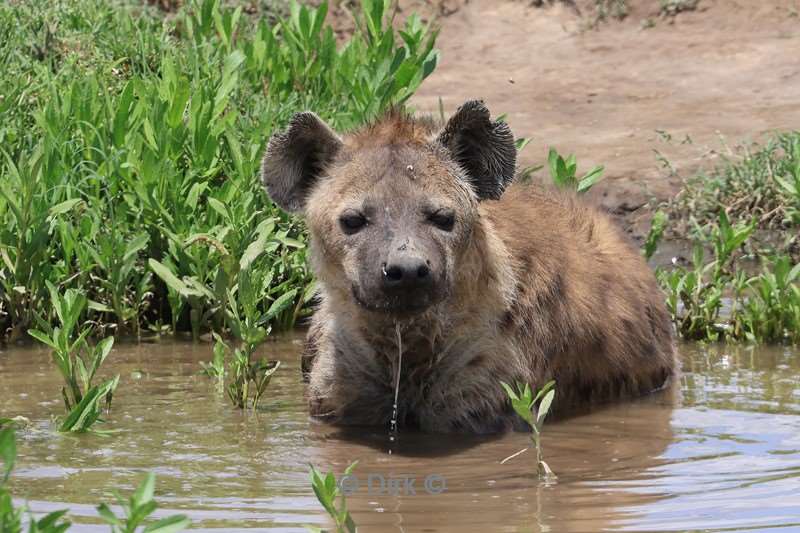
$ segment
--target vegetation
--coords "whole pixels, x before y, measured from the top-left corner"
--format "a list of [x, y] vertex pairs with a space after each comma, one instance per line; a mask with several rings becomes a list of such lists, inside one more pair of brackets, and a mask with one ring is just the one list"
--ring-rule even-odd
[[[357, 528], [347, 508], [346, 497], [337, 483], [335, 476], [333, 472], [329, 472], [323, 476], [311, 465], [311, 477], [312, 487], [319, 502], [334, 521], [337, 533], [355, 533]], [[350, 476], [357, 464], [356, 462], [350, 464], [344, 472], [344, 476]], [[337, 496], [339, 500], [338, 508], [336, 502]], [[317, 531], [314, 527], [309, 529]]]
[[689, 268], [680, 266], [659, 272], [659, 279], [667, 295], [667, 305], [681, 337], [694, 340], [743, 339], [768, 342], [788, 340], [794, 342], [800, 341], [800, 264], [792, 265], [788, 256], [780, 255], [763, 258], [760, 272], [753, 275], [748, 274], [748, 264], [741, 261], [734, 252], [745, 243], [755, 228], [755, 223], [730, 225], [725, 212], [721, 210], [718, 225], [702, 240], [713, 245], [713, 258], [706, 262], [703, 242], [695, 243], [692, 264]]
[[659, 269], [658, 277], [667, 295], [667, 302], [678, 332], [684, 338], [694, 340], [745, 340], [763, 342], [800, 342], [800, 195], [800, 132], [778, 134], [764, 146], [755, 150], [746, 147], [741, 159], [730, 158], [710, 173], [702, 173], [688, 180], [684, 189], [676, 199], [664, 206], [669, 222], [660, 214], [654, 221], [646, 247], [651, 254], [665, 228], [671, 236], [687, 235], [693, 247], [691, 264]]
[[660, 14], [665, 17], [674, 16], [682, 12], [695, 10], [698, 6], [700, 0], [660, 0]]
[[83, 293], [75, 289], [69, 289], [61, 296], [55, 286], [46, 280], [46, 284], [50, 294], [50, 301], [61, 326], [51, 327], [50, 322], [36, 315], [43, 330], [29, 330], [30, 335], [51, 348], [53, 360], [65, 381], [65, 385], [61, 391], [67, 415], [59, 427], [59, 431], [70, 432], [81, 432], [87, 430], [100, 419], [103, 403], [110, 407], [112, 397], [119, 380], [119, 375], [99, 385], [93, 385], [92, 382], [98, 370], [109, 354], [113, 345], [114, 337], [107, 337], [91, 347], [87, 339], [91, 331], [91, 327], [84, 327], [81, 331], [77, 331], [78, 321], [87, 304], [87, 298]]
[[702, 172], [686, 180], [685, 187], [677, 197], [665, 206], [670, 217], [671, 235], [678, 237], [687, 235], [699, 241], [717, 221], [721, 209], [732, 222], [755, 222], [755, 231], [746, 243], [748, 252], [761, 254], [772, 252], [791, 253], [796, 261], [800, 258], [800, 132], [778, 133], [763, 146], [743, 147], [740, 154], [732, 152], [724, 161], [710, 172]]
[[[19, 533], [23, 531], [23, 516], [28, 515], [28, 533], [60, 533], [69, 529], [72, 524], [64, 518], [68, 511], [64, 510], [55, 511], [37, 520], [25, 505], [14, 508], [11, 494], [8, 488], [7, 483], [16, 460], [16, 446], [14, 430], [10, 427], [0, 430], [0, 457], [3, 461], [3, 476], [0, 480], [0, 530], [4, 533]], [[97, 507], [98, 512], [103, 520], [110, 524], [112, 533], [134, 533], [157, 508], [157, 504], [153, 499], [155, 483], [155, 477], [151, 472], [127, 501], [117, 495], [117, 499], [125, 514], [124, 519], [117, 518], [107, 505], [102, 504]], [[184, 515], [174, 515], [151, 523], [139, 530], [145, 533], [172, 533], [189, 527], [190, 522]]]
[[[97, 508], [100, 517], [111, 526], [111, 533], [134, 533], [157, 508], [157, 504], [153, 498], [155, 487], [155, 475], [149, 472], [133, 494], [127, 500], [115, 493], [116, 501], [123, 511], [124, 517], [118, 518], [106, 504], [100, 504]], [[174, 515], [159, 520], [150, 524], [143, 528], [143, 533], [170, 533], [186, 529], [190, 524], [190, 520], [183, 515]]]
[[54, 321], [48, 280], [62, 292], [73, 288], [86, 295], [88, 304], [79, 319], [136, 336], [143, 331], [191, 331], [196, 339], [203, 331], [225, 332], [230, 297], [237, 298], [243, 262], [264, 285], [264, 300], [257, 303], [263, 314], [288, 293], [293, 298], [268, 318], [268, 324], [286, 329], [307, 313], [311, 277], [305, 262], [305, 237], [301, 223], [276, 210], [262, 190], [258, 177], [259, 159], [271, 131], [284, 125], [295, 110], [313, 109], [337, 128], [351, 128], [406, 100], [436, 65], [435, 35], [413, 15], [398, 32], [388, 18], [388, 0], [362, 0], [356, 33], [341, 47], [325, 22], [327, 3], [312, 9], [291, 1], [289, 15], [274, 22], [267, 18], [253, 19], [217, 0], [194, 0], [167, 17], [149, 7], [88, 0], [61, 3], [55, 10], [44, 0], [0, 5], [0, 136], [0, 327], [13, 340], [37, 325], [36, 315]]
[[601, 179], [604, 168], [603, 166], [595, 166], [585, 174], [579, 178], [576, 176], [577, 172], [577, 161], [575, 155], [570, 155], [565, 158], [558, 153], [554, 148], [550, 148], [548, 156], [548, 168], [553, 182], [557, 187], [575, 190], [579, 193], [586, 192]]
[[[500, 382], [507, 395], [515, 412], [526, 422], [531, 429], [531, 437], [533, 446], [536, 453], [536, 463], [540, 478], [546, 480], [557, 477], [544, 460], [541, 442], [541, 434], [544, 422], [552, 404], [555, 394], [555, 381], [549, 381], [534, 396], [530, 384], [517, 384], [515, 389], [504, 382]], [[505, 461], [527, 450], [527, 448], [506, 459]]]

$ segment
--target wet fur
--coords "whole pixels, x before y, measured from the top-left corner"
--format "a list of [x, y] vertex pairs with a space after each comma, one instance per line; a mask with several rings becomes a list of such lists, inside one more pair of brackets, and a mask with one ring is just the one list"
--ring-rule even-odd
[[[473, 192], [455, 189], [464, 211], [474, 213], [469, 235], [449, 259], [457, 263], [446, 297], [423, 313], [400, 321], [404, 352], [400, 388], [399, 422], [429, 431], [486, 433], [524, 426], [513, 413], [499, 382], [529, 382], [536, 388], [551, 379], [557, 380], [557, 407], [561, 412], [587, 404], [647, 393], [664, 385], [675, 374], [676, 362], [672, 330], [663, 299], [650, 269], [608, 217], [573, 195], [513, 183], [503, 194], [502, 188], [482, 195], [472, 183]], [[357, 302], [344, 280], [341, 246], [328, 214], [345, 201], [328, 183], [310, 188], [305, 212], [312, 235], [311, 259], [320, 284], [320, 304], [312, 319], [303, 355], [303, 368], [309, 381], [308, 398], [312, 414], [332, 422], [346, 424], [387, 425], [392, 411], [394, 366], [398, 356], [394, 317], [367, 310]], [[342, 148], [328, 164], [329, 180], [343, 179], [334, 169], [370, 150], [376, 158], [406, 160], [433, 170], [426, 178], [435, 189], [438, 180], [449, 180], [465, 166], [440, 137], [433, 141], [430, 125], [396, 113], [373, 125], [342, 139]], [[373, 172], [380, 164], [368, 159], [363, 168], [349, 169], [348, 179]], [[351, 187], [368, 187], [356, 182]]]

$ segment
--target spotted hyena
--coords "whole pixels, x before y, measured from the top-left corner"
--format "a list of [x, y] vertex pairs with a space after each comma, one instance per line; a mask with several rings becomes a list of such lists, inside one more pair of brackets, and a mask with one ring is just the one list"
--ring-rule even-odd
[[402, 352], [398, 422], [431, 431], [493, 432], [522, 425], [510, 407], [499, 382], [525, 382], [538, 386], [553, 378], [557, 384], [557, 404], [562, 408], [587, 402], [645, 393], [661, 387], [674, 374], [676, 363], [672, 330], [664, 302], [650, 269], [609, 218], [573, 195], [514, 183], [516, 149], [512, 133], [505, 123], [492, 120], [482, 101], [466, 102], [439, 132], [430, 123], [396, 111], [355, 132], [339, 135], [312, 112], [295, 114], [286, 130], [271, 137], [262, 165], [263, 181], [271, 198], [286, 211], [304, 214], [311, 237], [310, 259], [319, 284], [320, 305], [312, 319], [302, 362], [309, 382], [308, 396], [311, 414], [339, 424], [388, 424], [394, 400], [394, 378], [400, 341]]

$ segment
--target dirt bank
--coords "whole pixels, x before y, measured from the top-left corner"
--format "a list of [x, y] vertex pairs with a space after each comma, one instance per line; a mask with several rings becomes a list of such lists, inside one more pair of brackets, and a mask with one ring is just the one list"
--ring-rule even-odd
[[[665, 171], [654, 150], [664, 154], [681, 176], [712, 162], [723, 148], [720, 135], [731, 143], [760, 139], [769, 130], [800, 128], [800, 20], [796, 1], [701, 0], [697, 9], [674, 17], [659, 17], [659, 1], [629, 1], [629, 14], [623, 21], [613, 20], [586, 29], [593, 18], [593, 2], [578, 3], [578, 8], [560, 3], [540, 8], [521, 1], [472, 0], [441, 20], [441, 63], [411, 102], [420, 110], [438, 113], [440, 97], [448, 114], [467, 98], [484, 98], [495, 113], [507, 113], [516, 135], [534, 138], [522, 156], [522, 164], [543, 163], [549, 146], [578, 155], [579, 170], [598, 163], [606, 166], [606, 181], [591, 192], [603, 205], [623, 216], [641, 232], [644, 217], [630, 213], [653, 197], [664, 199], [679, 190], [681, 179]], [[659, 130], [672, 136], [668, 143]]]

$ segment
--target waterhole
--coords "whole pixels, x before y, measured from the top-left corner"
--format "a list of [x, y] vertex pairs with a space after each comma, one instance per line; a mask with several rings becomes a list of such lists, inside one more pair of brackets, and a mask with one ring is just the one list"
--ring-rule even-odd
[[[347, 500], [356, 522], [365, 531], [540, 531], [545, 532], [798, 530], [800, 521], [800, 355], [793, 349], [681, 345], [684, 374], [674, 390], [544, 425], [543, 448], [558, 480], [551, 484], [540, 484], [529, 453], [500, 465], [500, 461], [529, 444], [525, 433], [490, 438], [420, 434], [404, 430], [391, 455], [386, 452], [386, 427], [343, 431], [308, 418], [299, 367], [300, 336], [287, 336], [263, 345], [263, 354], [282, 362], [257, 413], [237, 411], [216, 388], [214, 381], [198, 374], [199, 362], [211, 359], [211, 345], [170, 342], [115, 346], [102, 371], [122, 375], [106, 428], [118, 431], [107, 437], [93, 435], [65, 436], [57, 434], [51, 416], [62, 413], [59, 377], [46, 351], [36, 348], [10, 348], [0, 352], [0, 416], [24, 415], [32, 420], [32, 427], [18, 436], [19, 462], [13, 476], [12, 491], [39, 513], [68, 507], [79, 531], [108, 531], [96, 517], [95, 504], [113, 501], [112, 490], [130, 494], [147, 470], [157, 473], [158, 517], [184, 512], [200, 530], [240, 531], [247, 530], [303, 531], [306, 526], [331, 527], [309, 484], [309, 464], [340, 473], [354, 460], [359, 487]], [[391, 487], [388, 479], [403, 480]]]

